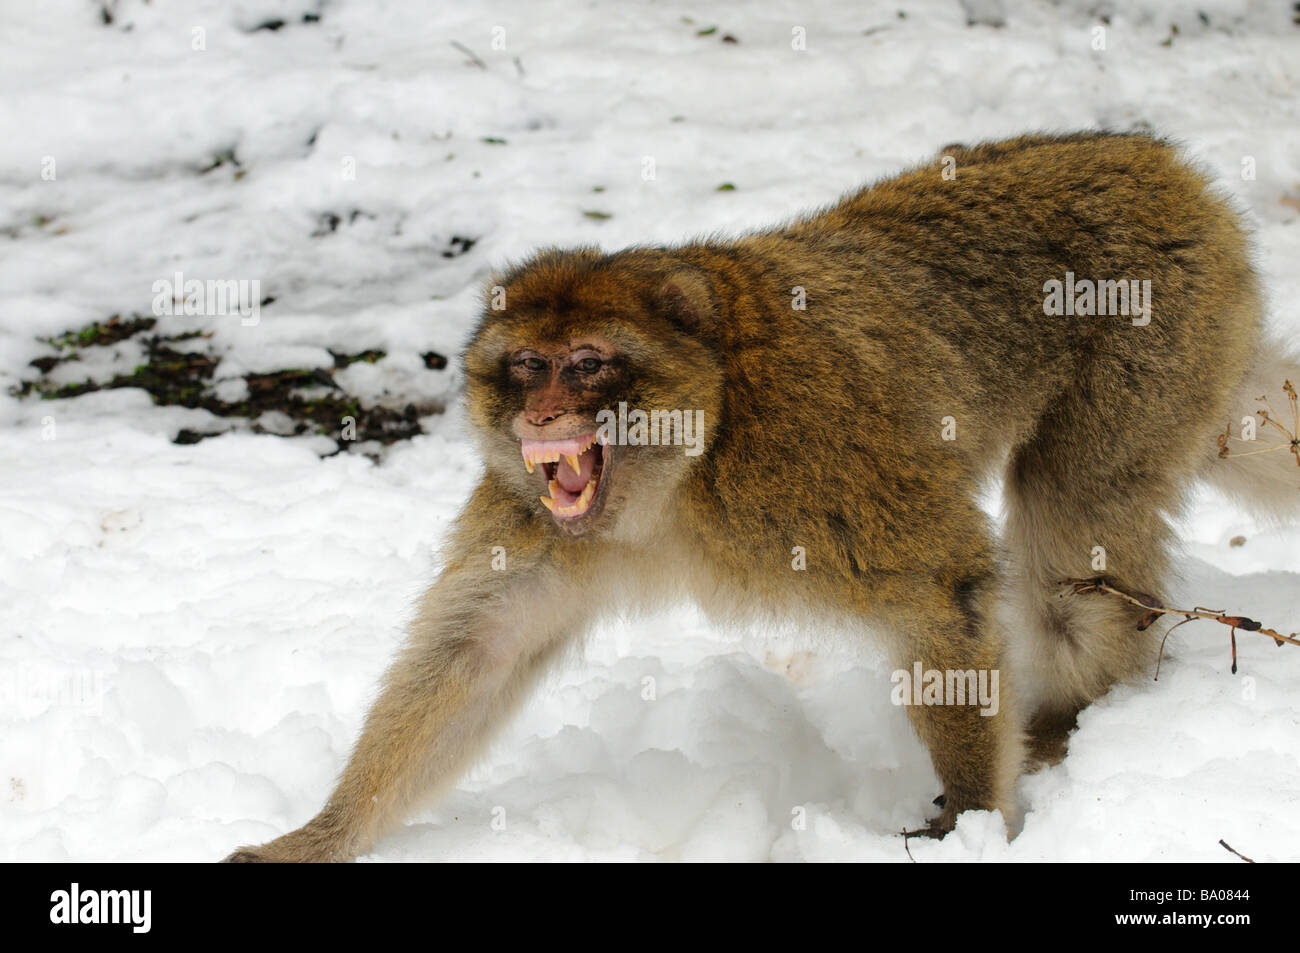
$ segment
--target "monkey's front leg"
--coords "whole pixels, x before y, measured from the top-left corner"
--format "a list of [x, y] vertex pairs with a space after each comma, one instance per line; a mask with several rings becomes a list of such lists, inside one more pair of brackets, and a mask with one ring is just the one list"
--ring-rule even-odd
[[[988, 599], [979, 609], [936, 591], [930, 598], [928, 611], [917, 621], [909, 641], [905, 669], [913, 684], [907, 712], [926, 747], [944, 788], [942, 812], [922, 831], [912, 832], [939, 838], [954, 828], [958, 814], [968, 810], [1000, 810], [1010, 830], [1020, 819], [1013, 788], [1023, 766], [1023, 730], [1012, 687], [1003, 678], [1003, 648], [999, 637], [984, 623], [993, 609]], [[920, 696], [916, 697], [915, 663], [921, 663]], [[942, 685], [941, 691], [926, 688]]]
[[404, 649], [386, 674], [381, 695], [367, 716], [364, 730], [338, 785], [323, 810], [303, 827], [260, 846], [238, 848], [226, 862], [316, 862], [348, 860], [367, 850], [384, 831], [398, 823], [413, 801], [451, 785], [518, 701], [543, 664], [581, 623], [573, 608], [587, 603], [557, 582], [548, 592], [534, 583], [521, 582], [503, 592], [479, 590], [453, 575], [432, 587]]

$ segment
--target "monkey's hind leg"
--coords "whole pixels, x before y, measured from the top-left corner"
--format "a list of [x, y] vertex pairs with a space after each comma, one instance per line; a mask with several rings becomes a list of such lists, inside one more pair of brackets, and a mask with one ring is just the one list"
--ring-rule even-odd
[[1163, 624], [1137, 631], [1145, 611], [1105, 594], [1075, 594], [1063, 582], [1070, 579], [1101, 578], [1132, 594], [1147, 594], [1160, 598], [1171, 569], [1172, 533], [1164, 514], [1176, 510], [1186, 481], [1179, 473], [1179, 448], [1150, 445], [1160, 439], [1157, 429], [1137, 428], [1149, 442], [1124, 450], [1125, 441], [1102, 439], [1096, 421], [1104, 418], [1073, 397], [1063, 403], [1075, 405], [1039, 427], [1034, 437], [1014, 453], [1007, 482], [1007, 542], [1013, 563], [1015, 598], [1023, 616], [1023, 626], [1014, 633], [1018, 680], [1024, 684], [1031, 758], [1042, 765], [1061, 761], [1078, 712], [1117, 682], [1154, 671]]

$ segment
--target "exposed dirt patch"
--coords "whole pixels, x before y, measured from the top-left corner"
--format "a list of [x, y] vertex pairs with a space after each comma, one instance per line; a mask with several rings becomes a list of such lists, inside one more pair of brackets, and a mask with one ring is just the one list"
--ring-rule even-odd
[[[375, 363], [387, 357], [384, 351], [372, 349], [354, 353], [332, 352], [333, 368], [298, 368], [243, 376], [248, 391], [241, 400], [224, 400], [216, 395], [214, 375], [221, 358], [206, 348], [180, 347], [184, 341], [205, 340], [211, 335], [196, 331], [172, 335], [147, 335], [158, 323], [153, 317], [115, 315], [103, 321], [44, 340], [56, 352], [30, 362], [39, 374], [13, 389], [14, 397], [47, 399], [74, 398], [91, 392], [119, 388], [141, 388], [149, 393], [155, 404], [200, 408], [222, 418], [242, 419], [251, 431], [283, 435], [322, 434], [335, 440], [339, 451], [346, 451], [349, 445], [373, 441], [386, 446], [422, 433], [418, 418], [443, 411], [441, 403], [409, 403], [401, 407], [365, 404], [336, 381], [335, 372], [358, 362]], [[87, 348], [109, 347], [139, 335], [147, 359], [130, 372], [99, 381], [88, 378], [76, 384], [56, 384], [50, 373], [61, 365], [79, 360]], [[257, 420], [272, 411], [288, 417], [288, 427], [267, 430]], [[182, 429], [174, 442], [189, 445], [219, 434]], [[422, 356], [427, 368], [445, 368], [446, 358], [429, 351]]]

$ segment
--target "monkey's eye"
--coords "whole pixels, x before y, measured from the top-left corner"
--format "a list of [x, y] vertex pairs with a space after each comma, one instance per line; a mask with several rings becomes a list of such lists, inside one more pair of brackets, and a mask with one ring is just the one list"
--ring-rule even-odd
[[580, 371], [584, 373], [592, 373], [600, 369], [602, 362], [599, 358], [587, 357], [577, 362], [574, 366]]
[[517, 366], [521, 366], [530, 371], [537, 372], [545, 370], [547, 365], [543, 359], [533, 356], [529, 356], [520, 359], [516, 362]]

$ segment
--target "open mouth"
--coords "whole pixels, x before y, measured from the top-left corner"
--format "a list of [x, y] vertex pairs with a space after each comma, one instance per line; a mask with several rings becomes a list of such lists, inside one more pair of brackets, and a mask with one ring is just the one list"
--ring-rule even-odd
[[611, 447], [597, 441], [596, 433], [591, 433], [570, 438], [554, 440], [522, 440], [521, 449], [526, 469], [532, 474], [540, 467], [547, 485], [548, 495], [539, 498], [560, 524], [572, 529], [586, 517], [595, 517], [603, 500], [604, 478], [610, 462]]

